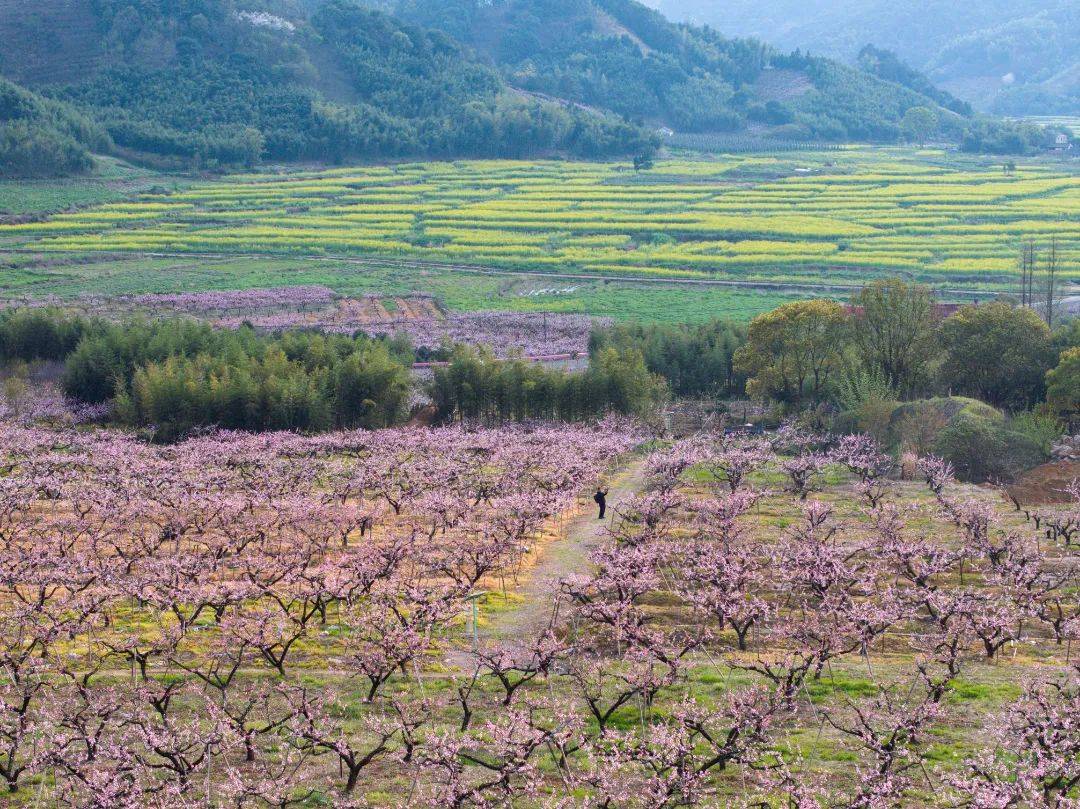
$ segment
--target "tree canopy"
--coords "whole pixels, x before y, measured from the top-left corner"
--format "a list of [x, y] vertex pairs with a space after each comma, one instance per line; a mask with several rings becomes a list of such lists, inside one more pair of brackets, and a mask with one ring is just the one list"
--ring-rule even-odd
[[798, 405], [822, 401], [842, 364], [844, 339], [848, 326], [843, 306], [833, 301], [815, 300], [786, 304], [751, 321], [747, 334], [747, 343], [735, 353], [735, 370], [748, 376], [747, 393], [759, 396], [770, 396], [782, 402]]
[[852, 335], [862, 365], [871, 374], [879, 374], [889, 386], [902, 394], [914, 393], [928, 382], [929, 364], [933, 353], [934, 299], [929, 289], [918, 285], [911, 286], [898, 279], [885, 279], [865, 286], [852, 300], [854, 311]]
[[994, 302], [965, 308], [943, 321], [939, 331], [939, 337], [944, 356], [941, 372], [942, 381], [957, 393], [976, 397], [993, 405], [1014, 408], [1027, 408], [1042, 400], [1045, 387], [1045, 375], [1053, 363], [1050, 329], [1037, 313], [1030, 309], [1013, 307], [1003, 302]]

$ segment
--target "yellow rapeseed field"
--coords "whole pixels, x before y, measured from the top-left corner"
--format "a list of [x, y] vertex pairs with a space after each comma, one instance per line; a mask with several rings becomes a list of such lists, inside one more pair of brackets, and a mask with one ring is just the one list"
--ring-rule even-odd
[[0, 225], [0, 243], [46, 251], [229, 252], [402, 257], [552, 271], [763, 279], [836, 280], [892, 273], [944, 286], [962, 284], [991, 288], [1012, 284], [1020, 241], [1031, 236], [1044, 243], [1057, 239], [1065, 277], [1080, 281], [1080, 173], [1066, 164], [1034, 161], [1008, 174], [999, 166], [937, 153], [856, 147], [832, 152], [664, 160], [638, 174], [624, 164], [547, 161], [466, 161], [239, 175], [197, 185], [181, 192], [144, 194], [129, 201], [55, 215], [45, 221]]

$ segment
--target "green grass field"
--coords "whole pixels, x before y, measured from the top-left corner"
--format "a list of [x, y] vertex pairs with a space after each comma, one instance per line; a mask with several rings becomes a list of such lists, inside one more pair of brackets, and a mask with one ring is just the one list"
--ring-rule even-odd
[[561, 281], [535, 276], [485, 276], [436, 269], [414, 270], [400, 268], [360, 266], [339, 260], [311, 261], [294, 258], [205, 257], [157, 258], [87, 254], [53, 255], [10, 254], [0, 257], [4, 270], [3, 295], [9, 299], [57, 296], [67, 302], [82, 294], [98, 296], [253, 288], [321, 284], [347, 295], [405, 295], [422, 291], [436, 296], [447, 309], [467, 312], [494, 310], [579, 313], [616, 319], [664, 322], [703, 322], [716, 317], [743, 321], [793, 299], [794, 295], [756, 290], [657, 283], [628, 283], [608, 279]]
[[[1016, 282], [1016, 257], [1022, 239], [1058, 240], [1066, 280], [1080, 281], [1080, 172], [1066, 160], [1032, 160], [1006, 175], [1000, 163], [931, 151], [854, 147], [838, 151], [665, 160], [643, 173], [615, 163], [467, 161], [238, 175], [211, 182], [123, 188], [100, 179], [29, 191], [27, 185], [0, 184], [0, 210], [80, 208], [30, 221], [0, 223], [0, 249], [10, 249], [1, 295], [29, 295], [164, 291], [322, 283], [342, 292], [433, 293], [450, 308], [572, 311], [626, 318], [698, 320], [713, 316], [747, 317], [817, 285], [836, 285], [822, 293], [845, 296], [844, 288], [887, 274], [933, 285], [946, 297], [1009, 291]], [[370, 258], [477, 265], [509, 272], [590, 276], [584, 279], [476, 275], [436, 266], [368, 266], [354, 260]], [[746, 287], [676, 286], [670, 279], [733, 281]], [[761, 283], [802, 285], [802, 289], [755, 289]], [[629, 276], [655, 284], [621, 282]]]
[[96, 169], [92, 176], [78, 178], [45, 180], [0, 180], [0, 224], [7, 217], [14, 218], [29, 214], [56, 213], [89, 206], [125, 201], [140, 193], [169, 193], [181, 190], [192, 184], [189, 179], [163, 175], [147, 169], [138, 168], [108, 157], [98, 157]]

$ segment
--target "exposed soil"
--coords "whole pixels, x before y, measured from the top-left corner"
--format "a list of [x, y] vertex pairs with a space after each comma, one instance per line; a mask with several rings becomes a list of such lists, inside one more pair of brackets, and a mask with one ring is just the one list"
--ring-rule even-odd
[[1009, 494], [1023, 505], [1041, 505], [1067, 503], [1072, 499], [1064, 492], [1065, 487], [1075, 479], [1080, 478], [1080, 461], [1056, 461], [1039, 466], [1027, 472], [1014, 484], [1007, 487]]

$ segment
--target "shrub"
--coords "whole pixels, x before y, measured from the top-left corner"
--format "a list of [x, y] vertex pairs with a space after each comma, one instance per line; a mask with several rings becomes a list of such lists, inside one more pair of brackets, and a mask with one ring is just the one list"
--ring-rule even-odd
[[995, 423], [1002, 422], [1005, 418], [999, 411], [977, 400], [963, 397], [947, 397], [912, 401], [901, 404], [893, 410], [889, 422], [887, 443], [901, 451], [910, 451], [922, 455], [933, 452], [941, 433], [959, 418], [967, 417]]
[[1043, 462], [1047, 457], [1037, 442], [1030, 436], [989, 420], [966, 414], [958, 418], [941, 433], [934, 447], [935, 453], [952, 464], [958, 479], [971, 482], [1006, 481], [1013, 479], [1020, 473]]
[[1026, 412], [1014, 416], [1009, 422], [1009, 429], [1026, 437], [1037, 447], [1044, 456], [1049, 456], [1055, 443], [1061, 436], [1063, 432], [1063, 425], [1057, 418], [1032, 412]]
[[1058, 366], [1047, 373], [1047, 398], [1045, 407], [1051, 413], [1068, 421], [1071, 427], [1080, 417], [1080, 347], [1066, 349], [1061, 355]]

